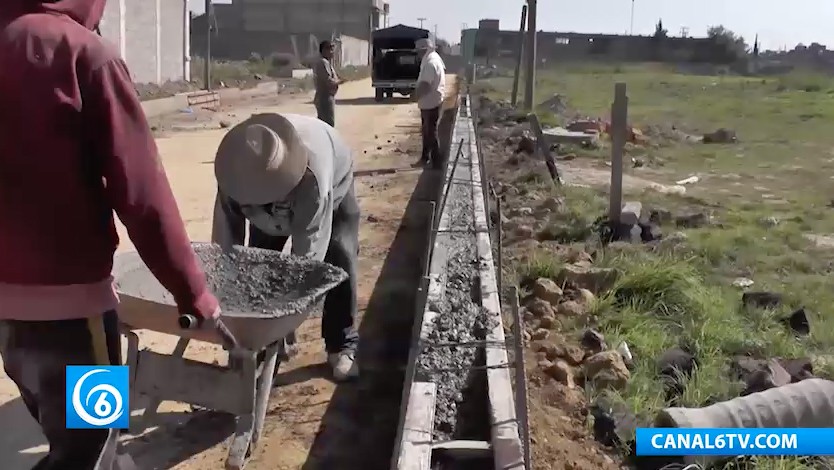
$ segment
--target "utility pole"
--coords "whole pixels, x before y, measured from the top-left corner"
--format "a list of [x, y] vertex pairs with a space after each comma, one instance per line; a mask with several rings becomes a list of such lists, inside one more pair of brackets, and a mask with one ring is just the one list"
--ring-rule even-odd
[[204, 78], [206, 91], [211, 91], [212, 87], [211, 80], [211, 65], [212, 59], [211, 48], [213, 15], [212, 6], [212, 0], [205, 0], [205, 8], [206, 30], [206, 49], [204, 69]]
[[527, 15], [527, 5], [522, 6], [520, 25], [518, 37], [519, 43], [518, 42], [516, 64], [513, 84], [511, 102], [513, 107], [516, 107], [518, 102], [518, 94], [522, 60], [523, 62], [525, 36], [524, 32]]
[[537, 28], [536, 24], [537, 12], [537, 0], [527, 0], [528, 9], [527, 16], [527, 30], [528, 34], [526, 62], [526, 72], [525, 103], [524, 103], [526, 111], [532, 111], [534, 107], [537, 57]]
[[428, 18], [417, 18], [417, 19], [419, 22], [419, 26], [422, 30], [423, 26], [424, 21]]
[[632, 0], [631, 12], [630, 29], [630, 35], [633, 36], [634, 34], [634, 20], [635, 4], [635, 0]]
[[438, 37], [438, 24], [434, 24], [434, 33], [435, 41], [437, 41]]

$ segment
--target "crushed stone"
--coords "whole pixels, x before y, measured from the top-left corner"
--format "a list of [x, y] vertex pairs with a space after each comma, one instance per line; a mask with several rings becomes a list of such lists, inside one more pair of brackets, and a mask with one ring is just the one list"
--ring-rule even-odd
[[[209, 288], [217, 298], [224, 316], [278, 317], [303, 313], [330, 289], [345, 280], [347, 275], [342, 269], [306, 258], [261, 249], [237, 247], [228, 252], [216, 245], [204, 244], [194, 244], [195, 252], [205, 272]], [[123, 274], [119, 282], [119, 291], [133, 293], [146, 299], [169, 305], [174, 303], [173, 297], [154, 277], [146, 267]]]
[[[488, 438], [489, 429], [485, 363], [482, 341], [497, 322], [481, 307], [479, 265], [475, 232], [459, 233], [473, 230], [475, 225], [473, 194], [470, 184], [461, 182], [450, 189], [446, 204], [450, 230], [458, 233], [447, 237], [445, 242], [448, 255], [445, 273], [446, 282], [443, 297], [430, 301], [429, 308], [437, 314], [417, 358], [416, 380], [433, 382], [437, 385], [434, 436], [435, 440]], [[466, 172], [464, 167], [471, 163], [462, 155], [456, 176]]]

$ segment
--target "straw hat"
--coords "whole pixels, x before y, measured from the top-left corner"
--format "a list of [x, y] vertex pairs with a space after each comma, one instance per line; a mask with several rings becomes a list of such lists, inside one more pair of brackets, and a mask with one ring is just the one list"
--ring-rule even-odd
[[308, 150], [290, 121], [281, 114], [254, 114], [248, 119], [230, 129], [219, 145], [214, 164], [215, 174], [220, 191], [240, 204], [267, 204], [284, 200], [288, 195], [300, 182], [306, 171], [309, 159]]

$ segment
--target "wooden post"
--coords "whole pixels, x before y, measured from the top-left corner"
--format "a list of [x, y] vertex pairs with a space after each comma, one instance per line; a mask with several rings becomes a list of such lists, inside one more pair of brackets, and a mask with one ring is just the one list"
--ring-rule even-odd
[[535, 89], [537, 54], [537, 28], [536, 24], [537, 10], [537, 0], [527, 0], [528, 8], [527, 28], [528, 40], [526, 60], [525, 110], [532, 111], [534, 107]]
[[556, 166], [555, 159], [552, 154], [549, 145], [544, 136], [540, 123], [536, 114], [531, 112], [527, 117], [534, 137], [536, 140], [536, 145], [538, 150], [545, 162], [552, 180], [557, 184], [563, 184], [564, 182], [561, 177]]
[[519, 42], [517, 52], [516, 64], [513, 85], [511, 101], [513, 107], [517, 107], [521, 65], [523, 58], [525, 37], [524, 33], [527, 14], [527, 5], [523, 5], [522, 8], [520, 25], [518, 39], [519, 37]]
[[615, 88], [615, 94], [614, 101], [611, 107], [611, 120], [610, 133], [612, 141], [610, 197], [609, 212], [609, 221], [614, 224], [619, 222], [622, 208], [623, 157], [627, 134], [628, 105], [627, 88], [625, 83], [616, 83]]

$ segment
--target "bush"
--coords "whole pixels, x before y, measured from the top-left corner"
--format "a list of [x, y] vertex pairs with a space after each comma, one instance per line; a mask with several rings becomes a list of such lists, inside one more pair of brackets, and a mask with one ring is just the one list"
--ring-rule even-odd
[[815, 92], [826, 91], [832, 88], [834, 81], [831, 77], [818, 72], [807, 70], [795, 70], [778, 78], [777, 91], [795, 90], [796, 91]]
[[300, 65], [299, 62], [293, 54], [289, 53], [274, 53], [269, 56], [269, 62], [272, 67], [280, 69], [281, 68], [292, 67], [294, 68]]

